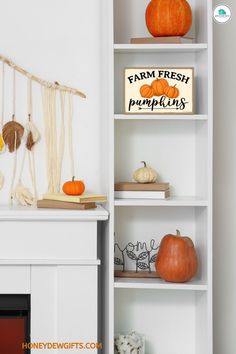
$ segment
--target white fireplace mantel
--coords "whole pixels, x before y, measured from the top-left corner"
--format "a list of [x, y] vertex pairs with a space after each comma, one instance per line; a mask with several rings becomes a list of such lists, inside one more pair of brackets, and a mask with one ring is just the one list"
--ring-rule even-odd
[[[97, 342], [98, 338], [98, 268], [101, 262], [98, 258], [97, 247], [98, 230], [97, 222], [108, 220], [108, 212], [100, 205], [97, 209], [81, 211], [56, 210], [0, 206], [0, 294], [31, 294], [31, 342]], [[31, 350], [32, 354], [48, 352], [45, 350]], [[71, 354], [76, 353], [76, 350], [70, 350]], [[80, 350], [82, 354], [87, 350]]]

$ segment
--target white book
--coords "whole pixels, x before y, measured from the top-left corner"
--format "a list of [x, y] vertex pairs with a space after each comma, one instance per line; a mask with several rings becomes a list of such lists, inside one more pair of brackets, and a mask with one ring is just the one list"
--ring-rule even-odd
[[171, 196], [169, 190], [165, 190], [167, 191], [115, 191], [115, 198], [120, 199], [165, 199]]

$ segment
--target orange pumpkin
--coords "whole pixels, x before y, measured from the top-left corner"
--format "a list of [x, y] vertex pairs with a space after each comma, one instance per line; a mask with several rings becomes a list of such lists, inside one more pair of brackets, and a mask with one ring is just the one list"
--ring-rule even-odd
[[169, 282], [186, 282], [196, 275], [198, 264], [197, 254], [192, 241], [189, 237], [182, 237], [177, 229], [177, 235], [173, 235], [169, 234], [163, 237], [160, 246], [157, 256], [156, 263], [155, 262], [156, 269], [162, 279]]
[[176, 98], [178, 97], [180, 93], [178, 88], [174, 85], [175, 86], [171, 86], [165, 87], [164, 91], [165, 95], [169, 98]]
[[79, 180], [75, 180], [75, 176], [74, 178], [73, 176], [72, 181], [68, 181], [64, 183], [63, 188], [62, 188], [64, 193], [67, 195], [79, 195], [83, 194], [85, 190], [85, 186], [83, 182], [84, 181]]
[[153, 88], [154, 94], [155, 96], [159, 96], [164, 95], [164, 92], [165, 88], [169, 86], [168, 81], [165, 79], [157, 79], [152, 82], [151, 87]]
[[144, 84], [146, 85], [142, 85], [140, 89], [140, 93], [142, 97], [147, 98], [152, 98], [154, 96], [154, 92], [152, 87], [150, 85]]
[[147, 7], [146, 12], [146, 24], [149, 31], [154, 37], [165, 36], [183, 36], [189, 31], [192, 24], [192, 13], [191, 8], [189, 4], [186, 0], [151, 0]]

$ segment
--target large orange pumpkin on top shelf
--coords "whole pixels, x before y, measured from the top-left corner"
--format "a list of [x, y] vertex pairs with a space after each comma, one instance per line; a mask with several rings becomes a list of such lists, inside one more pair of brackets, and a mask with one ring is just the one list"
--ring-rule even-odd
[[146, 12], [146, 24], [149, 31], [154, 37], [177, 36], [183, 36], [189, 31], [192, 24], [192, 12], [191, 8], [189, 4], [186, 0], [151, 0], [147, 7]]
[[161, 242], [160, 247], [158, 252], [155, 265], [160, 277], [165, 280], [169, 282], [175, 282], [179, 283], [186, 282], [192, 279], [196, 274], [198, 267], [198, 260], [196, 251], [193, 243], [190, 237], [182, 237], [177, 229], [177, 235], [168, 234], [162, 238]]

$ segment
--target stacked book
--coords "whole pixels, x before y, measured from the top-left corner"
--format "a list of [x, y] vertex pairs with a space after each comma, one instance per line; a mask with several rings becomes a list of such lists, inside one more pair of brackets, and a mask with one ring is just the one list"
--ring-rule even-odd
[[169, 36], [171, 37], [153, 37], [135, 38], [131, 38], [130, 43], [133, 44], [184, 44], [193, 43], [194, 41], [194, 39], [189, 37], [173, 36]]
[[169, 183], [145, 183], [147, 184], [132, 182], [120, 182], [115, 184], [115, 198], [118, 199], [166, 199], [170, 197]]
[[63, 209], [79, 210], [83, 210], [92, 209], [96, 208], [96, 203], [100, 203], [108, 201], [105, 195], [97, 195], [85, 193], [79, 196], [76, 196], [66, 195], [62, 193], [56, 193], [54, 194], [46, 194], [44, 195], [42, 200], [38, 200], [37, 203], [37, 208]]

